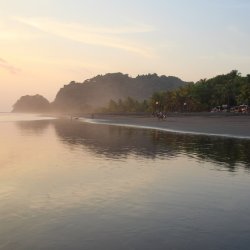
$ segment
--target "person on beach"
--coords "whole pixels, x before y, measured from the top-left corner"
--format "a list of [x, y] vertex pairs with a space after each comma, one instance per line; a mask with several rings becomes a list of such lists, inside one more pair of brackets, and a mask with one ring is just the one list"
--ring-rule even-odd
[[166, 113], [163, 113], [161, 110], [159, 113], [157, 113], [158, 120], [162, 119], [161, 120], [167, 119], [166, 118]]

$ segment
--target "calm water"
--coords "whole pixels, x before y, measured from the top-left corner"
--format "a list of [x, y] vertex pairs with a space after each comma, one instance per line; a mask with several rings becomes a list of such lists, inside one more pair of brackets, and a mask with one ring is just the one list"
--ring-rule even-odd
[[250, 140], [241, 140], [171, 134], [157, 131], [89, 124], [85, 124], [77, 121], [59, 120], [45, 120], [29, 115], [18, 115], [0, 114], [0, 250], [68, 249], [72, 250], [127, 249], [206, 249], [250, 249]]

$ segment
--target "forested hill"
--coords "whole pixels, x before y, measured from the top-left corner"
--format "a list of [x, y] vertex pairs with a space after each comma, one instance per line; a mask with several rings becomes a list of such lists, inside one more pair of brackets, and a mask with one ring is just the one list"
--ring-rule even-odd
[[153, 93], [156, 92], [172, 90], [185, 85], [187, 83], [176, 77], [170, 76], [158, 76], [157, 74], [139, 75], [134, 78], [131, 77], [126, 74], [118, 73], [108, 73], [108, 74], [96, 76], [81, 83], [72, 82], [60, 89], [56, 96], [55, 100], [52, 104], [54, 110], [61, 111], [87, 111], [93, 109], [91, 108], [103, 107], [107, 105], [111, 99], [115, 101], [129, 97], [139, 101], [150, 99]]
[[28, 95], [20, 97], [13, 106], [13, 111], [11, 112], [30, 112], [34, 113], [38, 112], [41, 113], [50, 111], [50, 104], [48, 100], [42, 96], [38, 94], [36, 95], [32, 95], [34, 96]]
[[50, 103], [43, 97], [39, 95], [31, 96], [22, 96], [13, 106], [13, 112], [46, 112], [50, 111], [61, 112], [91, 112], [95, 111], [102, 112], [146, 112], [156, 109], [156, 102], [158, 110], [162, 110], [166, 112], [194, 111], [209, 111], [215, 107], [220, 110], [221, 107], [227, 107], [227, 111], [235, 108], [235, 106], [250, 104], [250, 73], [243, 77], [237, 70], [233, 70], [227, 74], [219, 75], [209, 79], [202, 79], [194, 84], [185, 82], [175, 77], [158, 76], [157, 74], [151, 74], [138, 76], [133, 78], [121, 73], [111, 73], [104, 75], [100, 75], [80, 83], [72, 82], [60, 89], [56, 96], [54, 102]]

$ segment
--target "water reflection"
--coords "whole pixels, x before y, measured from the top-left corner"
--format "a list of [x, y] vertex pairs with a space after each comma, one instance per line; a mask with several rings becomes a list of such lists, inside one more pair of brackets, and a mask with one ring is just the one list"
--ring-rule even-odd
[[26, 131], [32, 131], [36, 134], [41, 133], [51, 124], [53, 124], [56, 132], [61, 141], [72, 148], [78, 148], [82, 146], [86, 147], [93, 151], [99, 155], [103, 155], [110, 158], [125, 158], [129, 153], [148, 158], [162, 158], [174, 157], [180, 154], [185, 154], [191, 157], [195, 157], [202, 160], [211, 161], [217, 164], [226, 165], [231, 172], [241, 163], [248, 168], [250, 167], [250, 140], [245, 140], [203, 136], [198, 136], [170, 133], [153, 130], [139, 129], [102, 125], [82, 123], [77, 121], [59, 120], [43, 121], [18, 122], [17, 124], [20, 129]]
[[115, 127], [106, 125], [102, 125], [90, 124], [78, 122], [65, 122], [57, 121], [54, 123], [56, 132], [59, 137], [64, 143], [78, 146], [82, 145], [86, 146], [92, 150], [98, 155], [102, 154], [110, 158], [123, 158], [132, 153], [133, 154], [149, 158], [153, 158], [162, 156], [167, 157], [174, 156], [178, 151], [173, 151], [167, 145], [163, 149], [158, 143], [154, 143], [152, 139], [155, 135], [155, 131], [142, 130], [133, 128]]
[[34, 121], [18, 121], [15, 123], [18, 128], [25, 134], [33, 133], [34, 134], [39, 135], [43, 134], [48, 127], [52, 121], [48, 120], [38, 120]]
[[57, 135], [64, 144], [68, 145], [72, 148], [78, 149], [82, 147], [86, 147], [94, 152], [99, 156], [103, 155], [109, 158], [125, 158], [127, 155], [132, 154], [146, 158], [168, 158], [183, 154], [200, 159], [200, 160], [211, 161], [218, 165], [226, 166], [230, 171], [234, 171], [236, 167], [240, 164], [249, 169], [250, 165], [250, 140], [245, 140], [204, 136], [196, 136], [163, 132], [154, 130], [138, 129], [104, 125], [89, 124], [76, 121], [62, 120], [55, 120], [51, 121], [19, 122], [17, 124], [21, 130], [37, 133], [40, 133], [47, 128], [49, 124], [53, 125]]
[[[84, 124], [78, 121], [55, 120], [48, 122], [27, 122], [11, 124], [4, 123], [1, 130], [6, 137], [2, 141], [1, 153], [6, 167], [1, 169], [0, 186], [0, 248], [4, 250], [15, 249], [19, 250], [34, 249], [90, 249], [181, 249], [249, 249], [250, 232], [249, 227], [250, 220], [249, 203], [250, 175], [239, 166], [249, 167], [249, 141], [174, 134], [149, 130], [126, 128], [103, 125]], [[210, 171], [214, 166], [221, 170], [237, 170], [233, 174], [227, 171]]]

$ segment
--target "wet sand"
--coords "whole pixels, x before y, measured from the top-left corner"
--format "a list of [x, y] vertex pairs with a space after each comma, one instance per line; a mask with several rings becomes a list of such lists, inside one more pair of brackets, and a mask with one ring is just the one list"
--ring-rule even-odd
[[170, 115], [164, 120], [158, 120], [157, 118], [150, 116], [137, 116], [105, 115], [95, 115], [94, 118], [87, 118], [81, 119], [85, 122], [106, 124], [119, 126], [134, 127], [149, 129], [153, 129], [178, 133], [196, 134], [203, 135], [217, 136], [237, 138], [250, 139], [250, 116], [246, 115], [219, 115]]

